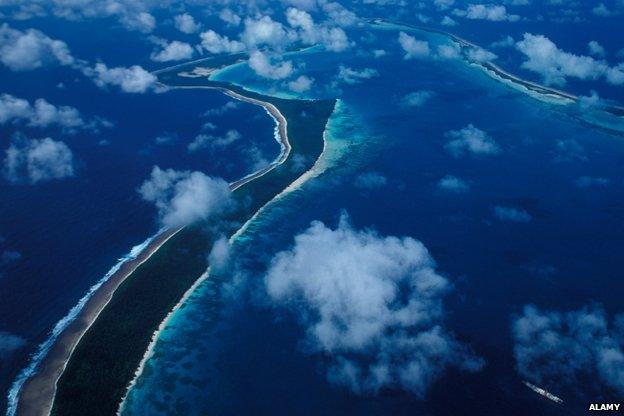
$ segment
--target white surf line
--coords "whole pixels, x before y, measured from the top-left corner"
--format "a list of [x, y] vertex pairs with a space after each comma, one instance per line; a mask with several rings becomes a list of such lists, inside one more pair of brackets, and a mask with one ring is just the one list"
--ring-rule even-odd
[[[166, 86], [170, 88], [181, 88], [188, 89], [192, 88], [213, 89], [218, 90], [238, 100], [251, 103], [262, 106], [273, 119], [276, 124], [276, 132], [275, 136], [281, 147], [281, 151], [277, 158], [268, 166], [241, 179], [231, 183], [229, 188], [233, 191], [249, 182], [262, 176], [272, 170], [286, 161], [291, 151], [291, 146], [288, 139], [287, 130], [287, 120], [273, 104], [241, 95], [222, 87], [198, 86], [187, 86], [177, 87]], [[161, 334], [167, 326], [177, 310], [185, 303], [199, 286], [209, 277], [210, 267], [193, 283], [180, 300], [166, 316], [152, 335], [149, 346], [144, 354], [138, 367], [135, 371], [134, 376], [128, 385], [122, 398], [117, 411], [117, 415], [121, 415], [124, 409], [129, 393], [136, 384], [139, 378], [142, 374], [149, 359], [153, 356], [155, 348]]]
[[276, 106], [271, 103], [248, 97], [236, 92], [230, 90], [225, 87], [209, 86], [172, 86], [165, 84], [161, 84], [168, 88], [173, 89], [206, 89], [219, 91], [237, 100], [257, 105], [263, 107], [276, 123], [277, 132], [273, 135], [280, 145], [281, 151], [274, 161], [264, 168], [245, 176], [237, 181], [230, 183], [232, 190], [235, 190], [247, 183], [266, 174], [287, 160], [292, 150], [288, 137], [287, 129], [288, 125], [286, 119], [277, 108]]
[[[152, 74], [157, 74], [180, 68], [185, 66], [203, 62], [209, 60], [216, 58], [213, 56], [207, 56], [209, 57], [200, 58], [182, 63], [169, 66], [169, 67], [162, 68], [157, 70], [151, 71]], [[227, 54], [223, 55], [219, 55], [218, 57], [223, 57], [237, 55], [235, 54]], [[226, 66], [229, 66], [234, 64], [230, 64]]]
[[[517, 89], [523, 92], [532, 92], [537, 95], [542, 95], [548, 97], [555, 97], [561, 100], [553, 103], [562, 104], [567, 104], [578, 101], [579, 97], [575, 95], [562, 90], [545, 86], [535, 82], [524, 79], [505, 70], [498, 65], [492, 62], [473, 62], [465, 59], [468, 63], [476, 65], [481, 69], [489, 76], [499, 82], [512, 86], [522, 87]], [[371, 22], [372, 27], [387, 25], [397, 28], [414, 31], [414, 30], [437, 34], [444, 36], [457, 43], [461, 47], [470, 47], [480, 49], [485, 49], [475, 43], [443, 30], [382, 19], [372, 19]], [[538, 98], [536, 95], [527, 94], [534, 98]], [[554, 102], [550, 100], [548, 102]]]
[[[162, 228], [156, 235], [149, 238], [141, 245], [133, 247], [128, 255], [124, 256], [121, 261], [111, 268], [103, 278], [90, 288], [86, 295], [54, 326], [50, 336], [39, 347], [31, 359], [29, 365], [20, 372], [9, 391], [7, 399], [8, 403], [7, 416], [15, 416], [18, 405], [21, 389], [26, 381], [36, 375], [36, 370], [46, 357], [50, 349], [67, 328], [79, 315], [87, 303], [101, 286], [109, 280], [127, 261], [136, 259], [150, 243], [161, 234], [170, 231]], [[229, 96], [240, 101], [252, 103], [263, 107], [276, 123], [276, 132], [275, 137], [280, 145], [281, 150], [279, 155], [269, 166], [248, 175], [230, 184], [232, 191], [255, 179], [264, 175], [286, 161], [291, 151], [291, 146], [288, 140], [287, 131], [287, 120], [273, 104], [241, 95], [224, 87], [196, 86], [171, 86], [165, 85], [169, 88], [179, 88], [188, 89], [192, 88], [213, 89], [219, 90]], [[57, 384], [69, 361], [76, 347], [89, 328], [109, 303], [117, 288], [114, 289], [107, 301], [101, 308], [90, 324], [83, 332], [72, 347], [70, 353], [54, 383], [54, 393], [46, 414], [50, 414], [56, 393]], [[137, 265], [133, 271], [123, 278], [120, 284], [133, 274], [134, 270], [150, 258], [162, 245], [183, 228], [179, 228], [160, 244], [153, 252]], [[210, 58], [205, 58], [163, 69], [154, 73], [160, 72], [181, 66], [203, 61]], [[206, 272], [190, 287], [193, 288], [207, 277]]]
[[142, 374], [149, 359], [153, 356], [155, 348], [161, 334], [167, 326], [172, 318], [180, 307], [187, 301], [194, 292], [209, 276], [210, 268], [208, 268], [193, 284], [184, 294], [177, 304], [169, 311], [165, 318], [160, 324], [155, 332], [152, 334], [149, 346], [144, 354], [138, 367], [135, 371], [133, 378], [126, 388], [124, 395], [121, 400], [119, 407], [116, 414], [119, 416], [123, 412], [128, 395], [134, 386], [135, 386], [138, 379]]
[[[38, 367], [47, 357], [50, 350], [58, 339], [62, 336], [65, 331], [80, 315], [94, 294], [113, 276], [119, 271], [124, 264], [137, 258], [148, 248], [151, 242], [170, 230], [162, 229], [155, 235], [150, 237], [139, 245], [133, 247], [128, 254], [123, 257], [97, 282], [87, 292], [53, 328], [48, 338], [40, 344], [37, 350], [31, 357], [29, 364], [19, 374], [9, 390], [8, 399], [7, 416], [14, 416], [17, 410], [22, 387], [28, 380], [37, 374]], [[54, 380], [54, 394], [46, 412], [50, 413], [58, 381], [76, 347], [88, 329], [88, 326], [77, 339], [70, 351], [68, 358], [64, 363], [62, 370]], [[179, 231], [179, 228], [168, 237], [148, 256], [136, 265], [133, 271], [121, 280], [120, 284], [155, 253], [163, 244]], [[110, 301], [115, 290], [114, 289], [108, 300], [100, 309], [91, 323], [92, 324]]]
[[[176, 312], [190, 297], [193, 293], [209, 276], [210, 268], [208, 268], [185, 293], [181, 300], [176, 305], [168, 314], [151, 337], [151, 341], [136, 371], [133, 379], [127, 387], [117, 412], [117, 416], [121, 416], [126, 404], [128, 396], [131, 390], [136, 384], [139, 378], [142, 374], [149, 359], [153, 357], [156, 345], [159, 339], [160, 335], [165, 329]], [[323, 149], [312, 168], [304, 173], [281, 192], [256, 211], [257, 212], [236, 231], [229, 240], [230, 245], [247, 229], [249, 224], [269, 205], [280, 198], [298, 188], [309, 179], [316, 176], [323, 171], [317, 172], [316, 168], [326, 151], [327, 144], [326, 135], [326, 131], [323, 134]]]
[[[229, 240], [229, 243], [232, 244], [246, 231], [251, 223], [265, 210], [273, 203], [284, 197], [286, 195], [300, 188], [308, 180], [317, 176], [324, 172], [324, 169], [318, 169], [324, 157], [326, 157], [327, 143], [326, 134], [327, 136], [327, 129], [325, 129], [323, 133], [323, 148], [321, 153], [311, 168], [305, 172], [278, 194], [269, 201], [259, 208], [249, 220], [245, 222]], [[339, 105], [340, 100], [337, 100], [336, 106]]]

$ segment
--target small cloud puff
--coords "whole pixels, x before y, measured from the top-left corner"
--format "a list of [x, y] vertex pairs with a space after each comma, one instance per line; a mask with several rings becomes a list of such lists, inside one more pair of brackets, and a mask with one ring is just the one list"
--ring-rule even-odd
[[571, 312], [543, 311], [532, 305], [526, 305], [519, 316], [514, 317], [511, 330], [515, 344], [514, 353], [518, 372], [526, 379], [544, 386], [572, 385], [581, 379], [599, 381], [620, 393], [624, 393], [624, 315], [618, 315], [610, 325], [605, 310], [595, 305]]
[[233, 203], [229, 186], [223, 179], [210, 177], [200, 172], [178, 171], [171, 169], [164, 170], [155, 165], [149, 179], [142, 184], [138, 190], [143, 199], [154, 203], [158, 210], [160, 221], [165, 227], [181, 227], [199, 221], [217, 217], [231, 207]]
[[418, 40], [414, 37], [409, 35], [404, 32], [400, 32], [399, 35], [398, 41], [405, 53], [404, 59], [425, 58], [430, 55], [430, 50], [429, 43], [426, 41]]
[[144, 93], [154, 88], [157, 80], [156, 76], [147, 71], [140, 66], [136, 65], [129, 67], [120, 67], [108, 68], [104, 63], [98, 63], [92, 68], [84, 68], [84, 74], [92, 78], [96, 85], [102, 88], [112, 85], [117, 86], [124, 92], [131, 93]]
[[445, 148], [451, 155], [457, 158], [462, 156], [467, 153], [478, 155], [494, 155], [500, 153], [500, 148], [494, 140], [485, 132], [470, 124], [461, 130], [447, 132], [445, 136], [454, 139], [445, 144]]
[[493, 210], [495, 218], [501, 221], [515, 222], [524, 223], [532, 221], [532, 216], [526, 211], [522, 209], [513, 207], [501, 206], [495, 206]]
[[455, 176], [451, 175], [447, 175], [438, 181], [437, 185], [438, 189], [448, 192], [453, 193], [464, 193], [468, 192], [470, 188], [469, 184], [465, 181]]
[[6, 151], [6, 156], [4, 160], [4, 172], [5, 176], [10, 182], [17, 183], [26, 181], [32, 184], [74, 176], [75, 168], [73, 153], [65, 143], [48, 138], [40, 139], [27, 139], [19, 136]]
[[158, 62], [166, 62], [173, 61], [186, 60], [191, 59], [194, 53], [194, 49], [188, 43], [177, 41], [172, 41], [172, 42], [164, 44], [162, 50], [151, 54], [151, 60]]

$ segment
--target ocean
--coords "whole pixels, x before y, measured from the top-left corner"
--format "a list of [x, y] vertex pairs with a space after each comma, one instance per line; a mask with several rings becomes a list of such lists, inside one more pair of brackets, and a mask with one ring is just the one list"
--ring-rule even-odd
[[[405, 60], [396, 44], [396, 31], [373, 31], [370, 49], [383, 44], [388, 54], [379, 58], [362, 51], [331, 54], [313, 50], [289, 55], [315, 79], [315, 87], [305, 98], [339, 97], [340, 106], [329, 122], [323, 172], [269, 205], [234, 243], [228, 271], [213, 274], [175, 315], [155, 346], [155, 353], [127, 400], [124, 415], [185, 414], [299, 414], [447, 414], [563, 415], [570, 409], [535, 397], [515, 371], [510, 323], [526, 303], [553, 310], [577, 309], [598, 298], [610, 314], [619, 312], [619, 290], [613, 290], [618, 275], [614, 267], [623, 248], [621, 215], [624, 202], [621, 170], [624, 148], [621, 134], [594, 127], [577, 118], [575, 105], [564, 106], [541, 101], [488, 77], [483, 71], [460, 60]], [[374, 229], [381, 235], [409, 236], [423, 242], [437, 263], [437, 269], [453, 283], [453, 292], [445, 301], [447, 326], [486, 360], [485, 369], [473, 375], [450, 371], [432, 386], [424, 401], [398, 389], [386, 389], [377, 395], [358, 395], [327, 382], [328, 356], [310, 352], [303, 341], [305, 334], [294, 313], [271, 303], [262, 280], [275, 254], [292, 246], [294, 237], [318, 219], [334, 229], [342, 212], [347, 212], [354, 229]], [[483, 131], [496, 142], [496, 152], [454, 154], [449, 144], [454, 133], [471, 125]], [[213, 79], [232, 82], [260, 92], [290, 95], [275, 83], [268, 86], [242, 64], [217, 73]], [[564, 384], [543, 386], [576, 406], [584, 404], [593, 388], [585, 384], [585, 395]], [[347, 82], [336, 77], [345, 61], [352, 70], [369, 74]], [[409, 94], [426, 92], [425, 105], [410, 104]], [[441, 186], [442, 180], [450, 176], [461, 179], [461, 186]], [[440, 36], [419, 33], [433, 45], [445, 42]]]
[[[156, 233], [159, 227], [155, 207], [141, 199], [137, 189], [149, 176], [153, 166], [183, 170], [198, 170], [233, 182], [278, 156], [280, 148], [273, 135], [274, 122], [261, 107], [233, 100], [216, 91], [177, 90], [143, 95], [132, 95], [100, 89], [78, 73], [59, 68], [38, 70], [39, 76], [0, 69], [0, 78], [4, 80], [2, 92], [32, 101], [43, 97], [52, 104], [79, 108], [85, 120], [101, 117], [111, 123], [111, 127], [100, 127], [99, 132], [86, 131], [68, 132], [57, 129], [40, 129], [9, 124], [0, 126], [0, 147], [3, 153], [18, 132], [30, 138], [50, 137], [66, 142], [73, 152], [76, 160], [75, 176], [65, 180], [30, 184], [0, 180], [0, 252], [18, 252], [20, 259], [0, 264], [0, 329], [25, 339], [25, 346], [0, 362], [0, 390], [7, 392], [18, 373], [27, 365], [29, 358], [49, 336], [52, 329], [78, 302], [130, 249]], [[199, 133], [223, 137], [229, 130], [237, 130], [241, 137], [229, 146], [189, 151], [188, 146]], [[118, 61], [130, 54], [145, 55], [152, 45], [137, 42], [125, 29], [108, 29], [125, 47], [115, 51]], [[59, 28], [50, 23], [46, 30], [76, 33], [91, 23], [76, 22]], [[74, 53], [82, 58], [97, 59], [93, 51], [79, 45]], [[3, 393], [0, 404], [4, 408], [7, 396]], [[95, 50], [112, 51], [110, 47]]]
[[[123, 415], [296, 414], [560, 415], [570, 409], [542, 399], [523, 385], [515, 367], [510, 323], [526, 303], [553, 310], [573, 310], [598, 301], [610, 315], [620, 313], [622, 286], [616, 266], [624, 248], [622, 237], [624, 143], [621, 133], [578, 119], [579, 107], [543, 102], [493, 79], [478, 68], [460, 60], [404, 59], [395, 31], [352, 28], [348, 34], [362, 46], [331, 55], [318, 48], [287, 54], [314, 83], [312, 90], [294, 95], [283, 82], [260, 79], [244, 64], [221, 71], [213, 77], [259, 92], [287, 97], [340, 99], [327, 128], [327, 149], [313, 176], [307, 181], [267, 206], [234, 242], [227, 268], [210, 276], [170, 320], [124, 408]], [[18, 130], [30, 137], [63, 139], [72, 149], [78, 161], [75, 178], [32, 185], [0, 182], [0, 252], [19, 252], [19, 259], [0, 266], [0, 329], [26, 339], [25, 346], [0, 362], [0, 390], [6, 392], [57, 322], [128, 252], [158, 230], [155, 209], [139, 197], [137, 189], [155, 167], [200, 171], [234, 181], [279, 155], [272, 119], [257, 105], [226, 106], [230, 99], [215, 91], [187, 90], [134, 95], [99, 89], [77, 72], [55, 67], [17, 74], [1, 67], [2, 92], [33, 100], [44, 96], [50, 103], [76, 106], [85, 118], [101, 117], [113, 123], [97, 132], [41, 130], [8, 124], [0, 126], [0, 149], [6, 149]], [[310, 351], [303, 341], [306, 331], [293, 312], [271, 303], [262, 280], [275, 254], [292, 246], [294, 237], [318, 219], [334, 229], [344, 212], [355, 229], [372, 229], [381, 235], [409, 236], [422, 242], [436, 261], [436, 268], [454, 287], [444, 301], [445, 326], [486, 361], [483, 371], [475, 373], [447, 372], [432, 385], [423, 401], [399, 389], [384, 389], [377, 395], [358, 395], [327, 381], [328, 356]], [[161, 67], [148, 59], [153, 45], [109, 19], [64, 22], [40, 18], [12, 24], [18, 28], [36, 26], [51, 36], [67, 40], [76, 56], [115, 65], [140, 64], [151, 70]], [[563, 25], [571, 36], [555, 38], [560, 47], [578, 52], [591, 36], [614, 50], [617, 46], [607, 35], [619, 29], [581, 22], [590, 33]], [[495, 141], [495, 151], [475, 154], [448, 145], [457, 134], [471, 125]], [[580, 386], [544, 385], [572, 406], [582, 406], [604, 393], [583, 380]], [[468, 22], [455, 29], [460, 35], [485, 46], [505, 35], [492, 23]], [[227, 147], [190, 152], [187, 145], [200, 133], [223, 135], [233, 128], [243, 137]], [[617, 88], [572, 80], [564, 89], [585, 96], [593, 89], [610, 100], [622, 98]], [[503, 67], [537, 82], [540, 77], [519, 67], [520, 62], [506, 50], [495, 50]], [[534, 22], [509, 30], [517, 40], [526, 30], [558, 36], [546, 22]], [[437, 45], [447, 42], [440, 36], [417, 32], [416, 37]], [[7, 404], [3, 394], [0, 409]]]

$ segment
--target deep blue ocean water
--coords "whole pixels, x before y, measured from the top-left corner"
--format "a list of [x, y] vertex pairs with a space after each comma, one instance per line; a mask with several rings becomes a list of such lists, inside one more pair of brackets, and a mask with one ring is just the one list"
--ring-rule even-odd
[[[573, 109], [541, 102], [492, 79], [479, 70], [460, 61], [404, 60], [393, 40], [397, 32], [378, 32], [374, 44], [387, 45], [388, 56], [376, 59], [369, 54], [328, 54], [310, 51], [290, 57], [305, 64], [306, 73], [317, 80], [311, 97], [339, 96], [341, 109], [330, 120], [328, 142], [332, 163], [322, 174], [270, 205], [234, 244], [230, 272], [210, 278], [174, 316], [156, 346], [155, 353], [126, 404], [126, 415], [179, 414], [280, 414], [445, 414], [565, 414], [567, 410], [539, 397], [526, 388], [514, 369], [510, 328], [511, 317], [529, 302], [548, 309], [577, 310], [589, 301], [600, 301], [609, 313], [619, 312], [622, 289], [615, 267], [624, 247], [622, 240], [624, 199], [621, 169], [624, 155], [623, 136], [592, 127], [575, 118]], [[355, 228], [374, 228], [384, 235], [411, 236], [423, 242], [456, 289], [446, 302], [448, 326], [488, 362], [482, 373], [469, 375], [450, 372], [432, 387], [425, 401], [418, 401], [405, 392], [390, 390], [375, 396], [357, 396], [327, 383], [323, 356], [307, 354], [302, 346], [303, 330], [292, 315], [268, 302], [262, 278], [272, 256], [294, 244], [292, 238], [318, 219], [334, 227], [342, 210], [348, 212]], [[444, 148], [449, 130], [458, 130], [471, 124], [487, 132], [500, 146], [500, 154], [454, 158]], [[259, 91], [279, 92], [279, 85], [258, 80], [244, 64], [219, 73], [215, 78], [238, 83]], [[379, 75], [353, 85], [335, 84], [339, 63], [347, 62], [353, 69], [374, 68]], [[467, 181], [471, 190], [460, 195], [441, 191], [435, 184], [448, 174]], [[514, 207], [531, 215], [528, 222], [505, 222], [494, 217], [495, 206]], [[358, 175], [371, 171], [386, 177], [387, 185], [367, 190], [356, 186]], [[423, 107], [406, 107], [401, 100], [409, 93], [426, 90], [434, 93]], [[588, 399], [562, 385], [544, 386], [577, 405]], [[610, 186], [583, 188], [577, 183], [582, 176], [607, 178]], [[438, 36], [426, 36], [432, 42], [442, 42]]]
[[[314, 51], [292, 57], [306, 66], [300, 71], [315, 79], [315, 88], [305, 97], [340, 97], [342, 104], [330, 123], [328, 168], [317, 178], [268, 207], [234, 246], [231, 267], [239, 272], [209, 279], [173, 318], [128, 403], [127, 414], [437, 414], [559, 414], [561, 410], [524, 388], [513, 366], [510, 318], [529, 302], [548, 309], [573, 310], [595, 300], [611, 314], [621, 312], [622, 285], [616, 268], [622, 252], [623, 178], [624, 148], [621, 136], [586, 125], [573, 117], [572, 109], [542, 103], [499, 83], [459, 61], [403, 61], [394, 32], [369, 34], [355, 31], [351, 34], [367, 46], [332, 56]], [[251, 171], [249, 144], [255, 144], [269, 161], [279, 150], [273, 138], [273, 122], [260, 108], [246, 104], [217, 118], [201, 116], [206, 110], [218, 108], [230, 99], [211, 91], [172, 91], [158, 94], [130, 95], [100, 90], [78, 73], [61, 67], [16, 73], [1, 68], [2, 92], [33, 100], [44, 96], [51, 104], [77, 106], [85, 118], [101, 116], [115, 124], [98, 134], [0, 126], [0, 151], [6, 149], [16, 130], [34, 138], [49, 136], [67, 142], [79, 162], [76, 178], [34, 185], [12, 185], [0, 179], [0, 250], [19, 251], [22, 259], [4, 268], [0, 280], [0, 329], [26, 338], [27, 345], [0, 363], [0, 389], [4, 392], [52, 327], [119, 258], [158, 229], [153, 207], [141, 201], [136, 189], [154, 167], [196, 170], [233, 180]], [[433, 386], [425, 402], [399, 391], [384, 391], [380, 396], [360, 397], [326, 383], [324, 358], [304, 353], [300, 343], [304, 332], [290, 313], [268, 305], [261, 281], [269, 260], [315, 219], [334, 227], [342, 210], [346, 210], [356, 228], [371, 227], [386, 235], [411, 236], [423, 242], [456, 288], [446, 302], [447, 326], [487, 360], [485, 371], [471, 375], [449, 373]], [[71, 22], [46, 19], [11, 22], [15, 28], [37, 27], [52, 37], [67, 41], [75, 57], [106, 62], [109, 66], [139, 64], [151, 70], [161, 66], [148, 59], [154, 45], [110, 19]], [[618, 19], [552, 25], [546, 22], [494, 23], [467, 20], [449, 30], [485, 46], [509, 34], [518, 40], [524, 32], [544, 33], [565, 50], [585, 54], [588, 40], [598, 40], [608, 49], [611, 63], [622, 46]], [[444, 149], [446, 131], [461, 129], [471, 123], [490, 134], [502, 149], [498, 156], [454, 158]], [[207, 120], [218, 125], [217, 134], [236, 127], [245, 138], [227, 149], [189, 153], [186, 147]], [[245, 65], [221, 74], [221, 78], [267, 93], [287, 94], [284, 84], [257, 79]], [[601, 83], [570, 80], [565, 89], [585, 96], [595, 89], [601, 96], [622, 101], [621, 89]], [[340, 63], [356, 69], [375, 68], [380, 75], [355, 85], [333, 84]], [[526, 223], [500, 222], [493, 217], [494, 206], [512, 206], [528, 212], [533, 219]], [[467, 180], [471, 190], [463, 195], [438, 191], [436, 183], [447, 174]], [[537, 74], [520, 69], [519, 57], [508, 50], [496, 50], [502, 66], [538, 82]], [[373, 190], [354, 187], [358, 175], [373, 171], [387, 177], [387, 185]], [[401, 101], [406, 94], [424, 90], [435, 93], [423, 107], [404, 107]], [[582, 188], [577, 183], [582, 176], [607, 178], [610, 186]], [[573, 402], [576, 393], [556, 384], [548, 388]], [[378, 47], [388, 50], [388, 56], [377, 59], [365, 52]], [[173, 136], [167, 144], [155, 144], [156, 136]], [[157, 34], [190, 40], [194, 37], [166, 32]], [[207, 20], [216, 29], [217, 18]]]
[[[0, 362], [0, 390], [6, 392], [18, 371], [26, 365], [28, 357], [47, 336], [50, 330], [107, 271], [133, 247], [155, 233], [159, 228], [154, 207], [140, 199], [137, 189], [155, 166], [180, 170], [197, 170], [232, 181], [254, 171], [258, 155], [269, 161], [277, 156], [280, 148], [273, 135], [274, 122], [261, 107], [240, 102], [235, 109], [218, 114], [204, 114], [208, 110], [218, 110], [233, 100], [216, 91], [198, 90], [171, 91], [141, 95], [124, 94], [113, 90], [103, 91], [77, 72], [60, 68], [51, 68], [17, 74], [1, 68], [2, 92], [32, 101], [43, 97], [52, 104], [73, 106], [79, 109], [86, 121], [100, 116], [114, 124], [109, 128], [101, 128], [101, 132], [81, 131], [72, 134], [55, 129], [40, 129], [8, 124], [0, 127], [0, 148], [3, 156], [16, 132], [20, 132], [31, 138], [51, 137], [63, 141], [72, 149], [77, 166], [75, 176], [61, 181], [15, 184], [0, 179], [0, 251], [20, 252], [20, 259], [0, 266], [0, 330], [15, 334], [26, 340], [26, 346]], [[151, 48], [121, 28], [107, 32], [117, 35], [121, 48], [111, 48], [111, 38], [83, 37], [86, 43], [72, 42], [74, 55], [94, 59], [100, 56], [112, 64], [120, 64], [127, 55], [145, 56]], [[204, 149], [189, 153], [187, 146], [199, 133], [222, 135], [232, 128], [239, 131], [242, 138], [226, 148]], [[51, 27], [39, 22], [52, 35], [67, 38], [91, 23], [77, 23]], [[206, 122], [214, 123], [215, 129], [201, 130]], [[157, 143], [157, 137], [169, 137], [165, 143]], [[2, 394], [0, 405], [4, 406], [6, 394]]]

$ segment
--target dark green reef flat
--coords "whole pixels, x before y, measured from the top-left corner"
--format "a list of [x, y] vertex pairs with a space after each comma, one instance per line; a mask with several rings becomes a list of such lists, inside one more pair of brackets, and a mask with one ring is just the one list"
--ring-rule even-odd
[[[161, 82], [169, 85], [208, 86], [227, 89], [245, 96], [274, 104], [287, 120], [287, 131], [292, 150], [287, 160], [268, 173], [245, 184], [234, 192], [236, 207], [230, 215], [218, 224], [199, 224], [185, 228], [168, 241], [119, 286], [111, 300], [78, 344], [57, 384], [57, 392], [52, 410], [53, 415], [62, 416], [71, 415], [82, 416], [115, 415], [123, 395], [151, 341], [151, 337], [167, 314], [208, 267], [207, 255], [216, 236], [223, 234], [231, 235], [261, 207], [273, 198], [313, 165], [322, 152], [324, 129], [335, 105], [335, 100], [310, 101], [282, 99], [260, 95], [229, 84], [194, 78], [181, 78], [171, 71], [158, 73]], [[228, 64], [241, 57], [235, 56], [227, 59], [220, 58], [219, 65]], [[202, 67], [211, 63], [203, 61]]]

